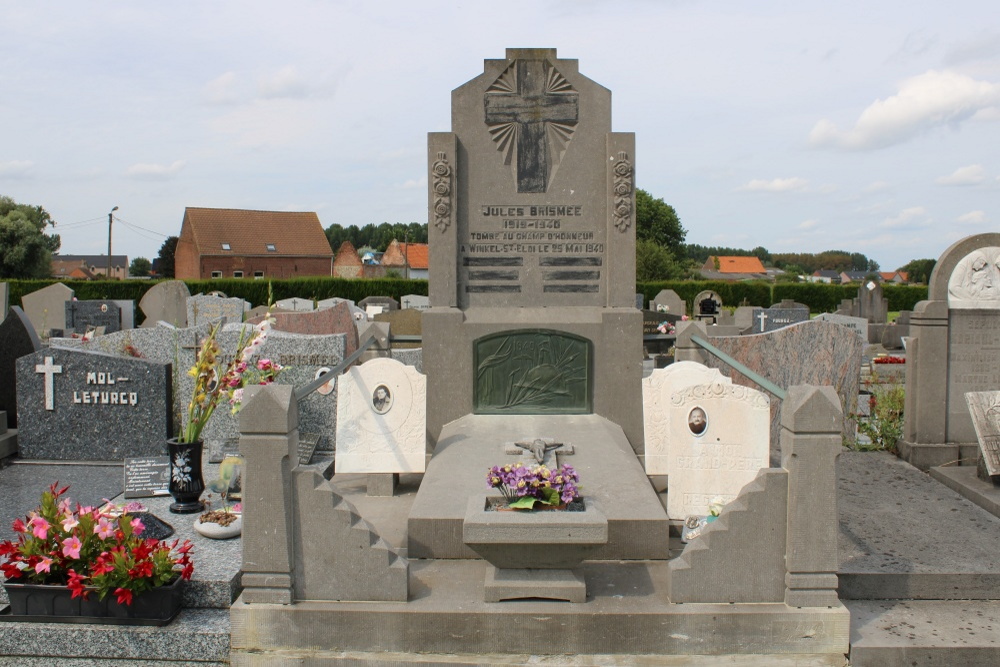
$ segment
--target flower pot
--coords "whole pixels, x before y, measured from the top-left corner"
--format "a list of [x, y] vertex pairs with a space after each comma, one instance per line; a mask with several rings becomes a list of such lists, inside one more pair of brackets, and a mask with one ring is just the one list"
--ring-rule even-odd
[[170, 480], [168, 489], [175, 502], [169, 506], [170, 512], [184, 514], [202, 512], [203, 506], [200, 497], [205, 487], [202, 474], [203, 441], [199, 440], [191, 443], [179, 443], [175, 437], [167, 441], [170, 461]]
[[463, 542], [498, 569], [566, 569], [575, 567], [608, 541], [608, 521], [593, 502], [584, 501], [584, 511], [495, 511], [492, 507], [497, 498], [478, 495], [470, 498], [463, 524]]
[[225, 526], [214, 522], [202, 522], [202, 516], [198, 516], [193, 525], [196, 532], [205, 537], [213, 539], [229, 539], [240, 535], [242, 527], [242, 516], [237, 516], [235, 521]]
[[87, 601], [81, 597], [73, 598], [70, 589], [65, 586], [7, 582], [3, 584], [10, 601], [11, 614], [0, 614], [0, 620], [20, 622], [44, 622], [155, 625], [165, 625], [174, 619], [181, 609], [183, 579], [178, 575], [172, 583], [135, 594], [131, 605], [120, 604], [113, 593], [109, 593], [103, 600], [99, 599], [96, 588], [86, 587], [89, 593]]

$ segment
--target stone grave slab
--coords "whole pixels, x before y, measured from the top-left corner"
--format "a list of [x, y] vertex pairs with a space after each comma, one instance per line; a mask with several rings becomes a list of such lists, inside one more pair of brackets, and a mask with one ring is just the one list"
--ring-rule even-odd
[[[272, 329], [258, 354], [251, 359], [254, 364], [259, 359], [272, 359], [286, 368], [276, 382], [298, 387], [307, 384], [341, 362], [344, 358], [345, 334], [311, 335], [295, 334]], [[335, 391], [326, 394], [316, 391], [298, 403], [299, 417], [299, 429], [304, 432], [325, 435], [317, 451], [331, 451], [335, 446], [337, 395]], [[224, 449], [227, 443], [238, 439], [237, 421], [227, 405], [220, 405], [202, 433], [207, 447], [212, 451]], [[232, 357], [235, 353], [242, 328], [250, 329], [248, 324], [226, 324], [217, 336], [223, 356]], [[193, 379], [185, 373], [180, 379], [180, 391], [186, 405], [193, 389]]]
[[657, 293], [650, 305], [650, 309], [656, 312], [672, 314], [680, 317], [686, 314], [686, 303], [674, 290], [664, 289]]
[[[297, 334], [314, 335], [345, 334], [346, 338], [345, 356], [349, 356], [357, 350], [358, 344], [358, 338], [357, 329], [351, 314], [349, 305], [344, 301], [332, 307], [308, 312], [272, 312], [274, 318], [273, 329]], [[257, 324], [263, 320], [263, 314], [246, 320], [250, 324]]]
[[430, 307], [429, 299], [430, 298], [424, 295], [412, 294], [401, 296], [401, 309], [411, 309], [424, 310]]
[[690, 386], [718, 383], [731, 385], [731, 380], [716, 369], [691, 361], [679, 361], [665, 368], [653, 370], [652, 374], [642, 380], [645, 445], [645, 468], [648, 475], [670, 475], [671, 398], [674, 393]]
[[276, 301], [275, 304], [278, 308], [285, 310], [297, 312], [312, 311], [315, 309], [314, 302], [312, 299], [306, 299], [295, 297]]
[[9, 287], [7, 282], [0, 282], [0, 321], [1, 323], [6, 316], [8, 311], [9, 293]]
[[881, 283], [873, 280], [866, 280], [858, 287], [857, 304], [859, 316], [866, 319], [870, 324], [886, 324], [888, 317], [888, 300], [884, 297]]
[[399, 302], [391, 297], [381, 296], [369, 296], [359, 301], [357, 305], [367, 312], [370, 307], [382, 307], [382, 312], [390, 310], [399, 310]]
[[764, 333], [774, 331], [797, 323], [809, 321], [810, 315], [808, 307], [801, 305], [792, 305], [778, 304], [765, 309], [756, 307], [753, 311], [753, 320], [751, 333]]
[[[851, 414], [857, 412], [856, 405], [860, 382], [860, 368], [864, 345], [857, 336], [843, 336], [843, 328], [828, 322], [808, 321], [754, 336], [709, 337], [709, 342], [752, 370], [785, 389], [798, 384], [831, 385], [836, 390], [844, 412], [844, 435], [854, 437], [855, 424]], [[780, 432], [779, 415], [781, 400], [771, 395], [771, 466], [780, 466], [780, 454], [778, 447]], [[704, 364], [719, 369], [737, 384], [757, 388], [756, 384], [724, 363], [709, 355]]]
[[866, 345], [869, 341], [869, 323], [867, 319], [859, 317], [855, 317], [833, 313], [821, 313], [814, 320], [829, 322], [843, 326], [854, 331]]
[[985, 468], [985, 472], [991, 477], [1000, 476], [1000, 391], [968, 392], [965, 396], [972, 418], [980, 449], [980, 460]]
[[412, 367], [391, 359], [377, 358], [349, 369], [337, 379], [337, 400], [336, 473], [392, 473], [423, 472], [425, 468], [426, 434], [426, 379]]
[[71, 300], [64, 303], [66, 324], [68, 328], [82, 333], [104, 326], [104, 333], [112, 333], [122, 329], [121, 322], [121, 307], [114, 300], [87, 300], [81, 301]]
[[35, 352], [42, 348], [42, 344], [31, 321], [27, 317], [21, 308], [13, 306], [4, 320], [0, 324], [0, 411], [6, 412], [6, 427], [12, 429], [17, 428], [17, 420], [16, 359]]
[[187, 298], [187, 322], [191, 327], [206, 322], [212, 322], [224, 317], [229, 322], [242, 322], [246, 311], [250, 309], [250, 304], [241, 298], [218, 297], [210, 295], [197, 295]]
[[145, 293], [139, 303], [139, 307], [145, 317], [140, 327], [148, 328], [156, 326], [158, 322], [162, 321], [179, 328], [187, 327], [187, 300], [191, 295], [185, 282], [177, 280], [171, 280], [156, 283]]
[[65, 303], [73, 298], [75, 291], [61, 283], [56, 283], [23, 296], [21, 300], [24, 312], [32, 323], [37, 333], [46, 338], [50, 330], [55, 329], [63, 330], [67, 328], [65, 309]]
[[134, 300], [113, 300], [119, 306], [121, 315], [121, 329], [130, 329], [135, 328], [135, 308], [136, 304]]
[[[404, 335], [422, 336], [422, 311], [415, 309], [402, 309], [397, 311], [387, 311], [374, 316], [374, 322], [384, 322], [389, 324], [391, 336]], [[420, 347], [421, 342], [393, 342], [391, 347], [408, 348]]]
[[333, 298], [325, 299], [318, 302], [317, 306], [317, 310], [331, 308], [340, 303], [347, 303], [354, 322], [367, 321], [368, 317], [366, 311], [358, 306], [353, 300], [338, 298]]
[[172, 393], [171, 368], [169, 364], [67, 348], [52, 347], [24, 356], [16, 362], [18, 387], [19, 445], [21, 458], [32, 459], [115, 461], [130, 457], [152, 456], [166, 453], [166, 440], [172, 436]]
[[682, 520], [691, 515], [706, 516], [713, 499], [725, 504], [735, 499], [742, 487], [753, 480], [760, 469], [769, 467], [769, 401], [764, 393], [747, 387], [719, 382], [689, 386], [672, 393], [670, 398], [668, 431], [670, 476], [667, 500], [667, 513], [672, 520]]

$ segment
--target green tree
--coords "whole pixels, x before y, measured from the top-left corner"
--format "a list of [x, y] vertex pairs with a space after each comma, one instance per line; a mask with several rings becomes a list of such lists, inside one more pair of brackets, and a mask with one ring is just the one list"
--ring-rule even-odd
[[641, 189], [636, 189], [636, 228], [637, 240], [649, 240], [669, 251], [677, 259], [683, 257], [686, 231], [682, 226], [674, 208], [660, 199], [654, 199], [652, 195]]
[[650, 240], [637, 240], [636, 247], [636, 280], [640, 282], [647, 282], [682, 278], [684, 273], [684, 267], [669, 250]]
[[914, 259], [909, 262], [897, 270], [907, 273], [907, 278], [910, 283], [915, 283], [928, 284], [930, 276], [936, 263], [935, 259]]
[[59, 235], [45, 235], [45, 228], [49, 226], [55, 227], [56, 223], [43, 207], [16, 203], [12, 198], [0, 195], [0, 278], [45, 278], [51, 275], [51, 254], [59, 249], [61, 243]]
[[151, 263], [149, 259], [142, 257], [137, 257], [132, 260], [129, 269], [129, 277], [145, 277], [149, 276], [151, 268]]
[[158, 256], [159, 266], [159, 273], [163, 278], [175, 278], [175, 253], [178, 240], [178, 236], [169, 236], [159, 250]]

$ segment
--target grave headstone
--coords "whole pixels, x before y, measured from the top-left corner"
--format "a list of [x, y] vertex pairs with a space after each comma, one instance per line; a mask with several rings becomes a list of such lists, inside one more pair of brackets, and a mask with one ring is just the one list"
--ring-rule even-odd
[[113, 300], [89, 300], [77, 301], [71, 300], [64, 303], [66, 326], [81, 333], [104, 326], [104, 333], [111, 333], [121, 330], [121, 307]]
[[870, 324], [883, 324], [887, 323], [888, 307], [888, 300], [883, 295], [882, 284], [874, 280], [866, 280], [859, 286], [857, 299], [858, 309], [858, 316], [865, 318]]
[[145, 317], [140, 327], [146, 328], [155, 327], [160, 320], [178, 328], [183, 328], [187, 326], [187, 300], [191, 295], [185, 282], [177, 280], [170, 280], [157, 283], [147, 290], [140, 301], [139, 306]]
[[121, 330], [130, 329], [135, 328], [135, 300], [113, 300], [119, 306], [120, 310]]
[[351, 300], [334, 297], [334, 298], [325, 299], [318, 302], [316, 310], [320, 310], [334, 307], [339, 303], [347, 303], [353, 318], [355, 322], [364, 321], [368, 319], [367, 312], [363, 309], [358, 307], [356, 303]]
[[992, 478], [1000, 477], [1000, 391], [991, 391], [987, 392], [967, 392], [965, 396], [971, 415], [980, 448], [980, 459], [986, 475]]
[[843, 326], [853, 331], [863, 342], [867, 344], [869, 340], [869, 323], [867, 319], [858, 317], [854, 317], [832, 313], [822, 313], [813, 319], [821, 321], [826, 321]]
[[279, 308], [286, 310], [299, 312], [304, 311], [314, 311], [314, 301], [311, 299], [306, 299], [295, 297], [276, 301], [275, 305]]
[[381, 296], [369, 296], [359, 301], [357, 305], [361, 308], [367, 311], [369, 307], [373, 306], [382, 308], [382, 312], [390, 310], [399, 310], [399, 302], [391, 297]]
[[[373, 321], [389, 323], [391, 336], [406, 335], [413, 335], [418, 336], [422, 335], [422, 311], [414, 309], [404, 309], [400, 310], [384, 312], [375, 316]], [[421, 342], [406, 342], [401, 341], [392, 343], [392, 348], [412, 348], [421, 346]]]
[[21, 300], [24, 312], [32, 323], [37, 333], [46, 338], [50, 329], [67, 329], [65, 303], [73, 298], [75, 291], [61, 283], [56, 283], [23, 296]]
[[756, 307], [753, 311], [753, 321], [751, 333], [756, 334], [770, 332], [797, 323], [809, 321], [810, 317], [809, 307], [799, 304], [788, 304], [783, 303], [774, 305], [766, 309]]
[[0, 321], [1, 323], [6, 316], [8, 311], [8, 305], [9, 293], [8, 284], [5, 282], [0, 282]]
[[187, 321], [189, 326], [194, 326], [207, 322], [212, 322], [224, 317], [229, 322], [242, 322], [246, 311], [250, 309], [250, 304], [241, 298], [220, 297], [209, 295], [197, 295], [187, 298]]
[[906, 342], [907, 367], [905, 388], [904, 433], [899, 445], [902, 457], [922, 469], [958, 460], [974, 464], [977, 455], [976, 434], [965, 399], [965, 393], [997, 390], [1000, 386], [1000, 276], [996, 275], [995, 259], [1000, 255], [1000, 233], [986, 233], [965, 238], [950, 246], [937, 261], [928, 285], [928, 299], [917, 304], [910, 316], [910, 337]]
[[645, 295], [642, 293], [635, 293], [635, 306], [637, 310], [643, 310], [645, 305]]
[[33, 325], [21, 308], [14, 305], [0, 325], [0, 411], [6, 412], [6, 428], [17, 428], [17, 399], [15, 363], [18, 358], [40, 350], [42, 345]]
[[665, 289], [660, 291], [652, 301], [650, 309], [656, 312], [661, 312], [675, 315], [679, 317], [686, 314], [686, 302], [674, 291], [669, 289]]
[[[333, 307], [314, 311], [286, 312], [273, 312], [272, 316], [274, 320], [273, 329], [284, 332], [311, 335], [346, 334], [345, 356], [352, 355], [358, 346], [358, 338], [357, 329], [351, 314], [349, 305], [344, 301]], [[248, 312], [246, 323], [251, 324], [256, 324], [263, 320], [263, 315], [250, 317]]]
[[716, 292], [712, 290], [703, 290], [696, 295], [693, 304], [694, 313], [696, 317], [707, 316], [713, 316], [717, 314], [724, 304], [721, 296]]
[[753, 324], [753, 317], [755, 308], [751, 306], [738, 306], [734, 312], [733, 317], [733, 324], [741, 331], [745, 331], [752, 330]]
[[716, 369], [691, 361], [680, 361], [661, 369], [655, 369], [650, 376], [642, 379], [645, 444], [645, 468], [648, 475], [670, 475], [671, 413], [671, 398], [676, 392], [691, 386], [715, 384], [731, 384], [731, 380]]
[[20, 358], [16, 362], [18, 390], [19, 446], [21, 458], [30, 459], [119, 461], [125, 458], [161, 455], [166, 452], [166, 440], [172, 436], [172, 386], [170, 365], [141, 359], [120, 357], [75, 349], [50, 347]]
[[429, 308], [429, 297], [423, 295], [411, 294], [401, 296], [401, 309], [411, 309], [424, 310]]
[[412, 367], [391, 359], [380, 358], [352, 367], [337, 379], [337, 425], [335, 465], [337, 473], [388, 473], [425, 472], [426, 394], [426, 379]]
[[713, 502], [725, 504], [733, 500], [742, 488], [756, 477], [759, 470], [769, 466], [769, 401], [764, 393], [748, 387], [722, 383], [692, 385], [676, 391], [671, 395], [669, 409], [669, 464], [670, 478], [667, 502], [667, 513], [670, 518], [682, 520], [691, 515], [705, 516]]

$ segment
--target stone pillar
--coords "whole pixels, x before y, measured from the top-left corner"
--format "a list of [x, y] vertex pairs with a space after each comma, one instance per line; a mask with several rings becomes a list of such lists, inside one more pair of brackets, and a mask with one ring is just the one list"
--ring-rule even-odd
[[831, 386], [796, 385], [790, 388], [781, 408], [781, 442], [782, 467], [789, 472], [786, 536], [785, 604], [796, 607], [834, 606], [838, 604], [838, 522], [835, 460], [841, 450], [842, 410], [835, 389]]
[[244, 404], [239, 416], [240, 438], [240, 451], [245, 459], [243, 507], [242, 562], [243, 601], [249, 603], [291, 604], [292, 600], [294, 550], [293, 541], [293, 505], [291, 471], [297, 460], [298, 436], [298, 409], [292, 385], [273, 385], [249, 387], [245, 390]]
[[699, 346], [691, 341], [691, 336], [696, 335], [707, 340], [707, 328], [705, 322], [690, 320], [676, 323], [675, 361], [693, 361], [704, 364], [709, 359], [709, 353]]
[[905, 385], [904, 425], [903, 440], [910, 444], [923, 443], [939, 444], [947, 442], [946, 433], [948, 405], [948, 304], [943, 301], [923, 301], [918, 303], [910, 318], [910, 338], [907, 349], [907, 367]]

